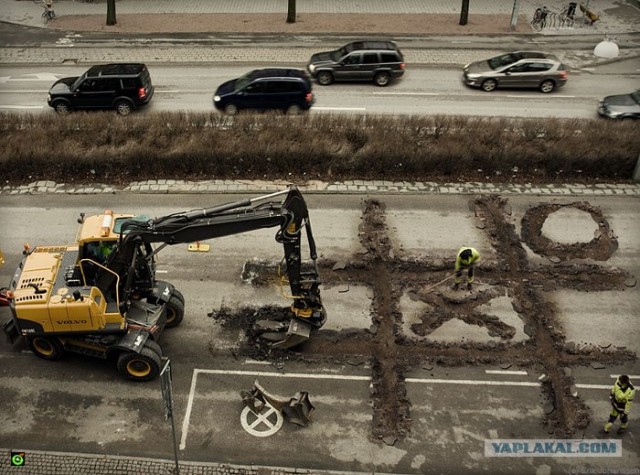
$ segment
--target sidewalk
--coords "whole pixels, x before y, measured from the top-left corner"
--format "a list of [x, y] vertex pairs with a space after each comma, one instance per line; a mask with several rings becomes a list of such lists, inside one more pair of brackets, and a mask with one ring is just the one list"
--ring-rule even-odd
[[[226, 14], [280, 14], [284, 21], [287, 11], [287, 2], [270, 0], [117, 0], [117, 15], [171, 14], [170, 18], [158, 31], [170, 32], [180, 24], [179, 15]], [[375, 0], [298, 0], [297, 5], [297, 15], [322, 13], [336, 15], [355, 13], [360, 14], [390, 15], [394, 14], [417, 15], [423, 14], [459, 16], [461, 2], [441, 0]], [[640, 10], [633, 0], [588, 0], [581, 3], [588, 3], [593, 10], [599, 14], [600, 20], [593, 26], [584, 25], [584, 16], [578, 8], [575, 25], [571, 26], [560, 26], [559, 22], [543, 30], [538, 34], [580, 34], [613, 35], [640, 31]], [[40, 17], [41, 9], [37, 2], [26, 0], [0, 0], [0, 21], [36, 27], [43, 27]], [[102, 0], [91, 3], [67, 0], [59, 0], [55, 5], [55, 10], [59, 18], [75, 15], [95, 15], [106, 16], [106, 2]], [[513, 7], [512, 0], [474, 0], [470, 2], [469, 23], [473, 23], [475, 15], [511, 15]], [[519, 0], [519, 14], [524, 21], [530, 21], [536, 8], [546, 5], [551, 11], [559, 14], [569, 2], [561, 1]], [[349, 33], [359, 33], [358, 25]], [[424, 33], [428, 34], [429, 25], [424, 25]], [[241, 32], [256, 31], [245, 27]], [[451, 24], [451, 30], [457, 25]]]
[[[167, 454], [166, 459], [156, 459], [110, 455], [59, 452], [32, 450], [18, 450], [25, 453], [25, 462], [24, 466], [6, 468], [0, 472], [4, 474], [35, 475], [68, 475], [73, 474], [84, 475], [175, 475], [175, 462], [172, 454]], [[179, 460], [180, 475], [292, 475], [296, 474], [352, 475], [356, 472], [344, 472], [298, 469], [290, 467], [264, 467], [253, 465], [235, 465], [207, 462], [191, 462]], [[0, 449], [3, 453], [8, 454], [13, 450], [18, 451], [14, 449]]]
[[[298, 21], [294, 24], [286, 24], [286, 2], [270, 0], [117, 0], [117, 26], [106, 27], [106, 2], [86, 3], [68, 0], [58, 0], [54, 7], [59, 18], [45, 27], [40, 21], [41, 7], [37, 2], [26, 0], [0, 0], [0, 21], [26, 26], [60, 30], [62, 37], [56, 42], [0, 47], [0, 64], [93, 64], [103, 62], [143, 61], [150, 64], [263, 63], [304, 64], [321, 43], [336, 46], [352, 39], [369, 35], [391, 37], [400, 41], [408, 64], [458, 66], [511, 49], [552, 49], [572, 70], [612, 62], [592, 55], [593, 47], [607, 35], [619, 35], [620, 59], [640, 57], [640, 9], [632, 4], [633, 0], [589, 0], [602, 18], [593, 26], [585, 25], [579, 12], [574, 26], [551, 27], [535, 33], [528, 24], [533, 11], [543, 3], [535, 0], [520, 0], [519, 19], [516, 32], [510, 32], [509, 25], [513, 4], [511, 0], [475, 0], [470, 3], [469, 25], [462, 27], [458, 25], [460, 3], [442, 0], [298, 0], [297, 5]], [[552, 11], [560, 12], [566, 1], [545, 2]], [[583, 38], [581, 46], [572, 43], [571, 38]]]

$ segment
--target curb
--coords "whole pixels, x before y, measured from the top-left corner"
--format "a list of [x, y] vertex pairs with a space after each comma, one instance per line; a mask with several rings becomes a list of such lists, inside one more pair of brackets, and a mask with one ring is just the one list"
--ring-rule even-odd
[[[170, 459], [123, 456], [107, 454], [95, 454], [17, 449], [0, 449], [8, 455], [12, 452], [24, 452], [25, 465], [10, 468], [2, 473], [14, 473], [24, 475], [58, 475], [81, 474], [104, 475], [122, 474], [133, 475], [175, 475], [175, 461]], [[303, 474], [344, 475], [366, 473], [362, 472], [331, 471], [311, 469], [301, 469], [290, 467], [275, 467], [251, 465], [240, 465], [211, 462], [179, 461], [180, 475], [280, 475]]]
[[[611, 196], [640, 197], [640, 183], [553, 184], [537, 184], [483, 183], [479, 182], [461, 183], [411, 182], [407, 181], [363, 180], [350, 180], [338, 182], [326, 182], [312, 181], [297, 185], [303, 193], [330, 194], [450, 194], [456, 195], [477, 194], [523, 195], [538, 196]], [[0, 196], [17, 196], [55, 194], [78, 195], [101, 194], [200, 194], [272, 192], [281, 190], [294, 183], [283, 181], [219, 180], [198, 181], [166, 180], [161, 179], [134, 182], [122, 187], [105, 184], [63, 184], [52, 181], [40, 181], [18, 186], [5, 186], [0, 189]]]

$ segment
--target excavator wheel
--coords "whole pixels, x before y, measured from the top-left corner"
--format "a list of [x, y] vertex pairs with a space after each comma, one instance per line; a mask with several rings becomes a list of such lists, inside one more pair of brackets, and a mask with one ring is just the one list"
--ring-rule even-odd
[[162, 350], [160, 345], [155, 341], [149, 338], [145, 343], [144, 347], [150, 349], [156, 353], [161, 357], [162, 357]]
[[30, 350], [37, 356], [46, 360], [54, 361], [62, 358], [64, 351], [61, 343], [57, 340], [58, 339], [40, 336], [36, 336], [27, 338], [27, 343]]
[[178, 290], [174, 288], [173, 292], [173, 296], [174, 296], [179, 300], [182, 302], [182, 303], [184, 307], [185, 300], [183, 294]]
[[159, 355], [149, 347], [144, 347], [139, 354], [134, 352], [126, 352], [121, 354], [118, 359], [117, 366], [118, 372], [125, 378], [134, 381], [141, 382], [149, 381], [157, 377], [161, 368], [161, 359]]
[[182, 321], [184, 317], [184, 300], [180, 300], [181, 294], [179, 296], [175, 294], [180, 292], [176, 291], [170, 298], [166, 306], [167, 317], [166, 328], [172, 328], [178, 326]]

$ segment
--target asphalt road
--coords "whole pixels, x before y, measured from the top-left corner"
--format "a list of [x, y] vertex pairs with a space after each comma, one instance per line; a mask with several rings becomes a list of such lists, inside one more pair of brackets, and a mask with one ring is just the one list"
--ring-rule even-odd
[[[448, 114], [515, 117], [597, 118], [597, 103], [606, 95], [627, 93], [637, 88], [638, 75], [609, 74], [605, 76], [591, 72], [573, 72], [566, 86], [550, 94], [543, 94], [536, 91], [500, 90], [489, 93], [468, 88], [461, 83], [461, 74], [459, 68], [423, 67], [410, 67], [405, 76], [383, 89], [370, 84], [336, 84], [326, 87], [314, 85], [316, 101], [311, 113], [376, 114]], [[138, 112], [143, 114], [170, 110], [213, 111], [212, 97], [218, 85], [226, 81], [240, 76], [253, 68], [264, 67], [262, 63], [241, 65], [193, 66], [151, 66], [150, 70], [156, 90], [155, 95], [149, 106]], [[46, 103], [47, 90], [58, 78], [79, 75], [87, 69], [83, 66], [20, 66], [3, 68], [0, 74], [0, 111], [40, 113], [53, 113]], [[303, 68], [303, 64], [286, 65]]]
[[[284, 303], [274, 287], [253, 287], [240, 280], [243, 265], [254, 258], [278, 262], [282, 253], [271, 229], [213, 240], [209, 253], [189, 253], [185, 246], [173, 246], [160, 253], [161, 277], [176, 284], [188, 300], [184, 324], [163, 334], [163, 353], [172, 359], [174, 404], [180, 459], [191, 460], [381, 473], [577, 473], [581, 470], [629, 469], [640, 466], [640, 449], [637, 413], [631, 412], [631, 431], [624, 436], [622, 456], [563, 458], [487, 458], [484, 454], [485, 439], [552, 439], [543, 422], [549, 406], [539, 381], [544, 365], [481, 364], [444, 366], [436, 362], [421, 364], [404, 374], [410, 410], [410, 430], [404, 439], [380, 441], [372, 437], [371, 379], [373, 371], [367, 358], [336, 356], [305, 360], [305, 352], [289, 359], [259, 361], [239, 356], [235, 350], [245, 342], [241, 331], [224, 329], [207, 315], [214, 310]], [[1, 340], [0, 347], [0, 447], [172, 458], [171, 428], [165, 419], [158, 381], [133, 385], [118, 378], [113, 363], [72, 356], [52, 364]], [[71, 243], [75, 235], [78, 212], [98, 213], [107, 208], [156, 216], [235, 200], [239, 196], [197, 195], [0, 196], [0, 243], [8, 263], [0, 271], [0, 282], [8, 282], [19, 261], [23, 241], [36, 245]], [[429, 256], [450, 261], [460, 245], [474, 243], [488, 266], [505, 250], [495, 248], [469, 208], [469, 196], [421, 195], [397, 196], [376, 196], [386, 207], [386, 228], [396, 254], [407, 262]], [[568, 343], [625, 346], [637, 354], [640, 350], [639, 295], [636, 287], [590, 292], [561, 288], [541, 293], [556, 308], [557, 322]], [[348, 262], [362, 256], [361, 221], [365, 196], [307, 195], [320, 258]], [[314, 422], [306, 429], [287, 423], [270, 437], [255, 437], [242, 428], [240, 391], [249, 389], [255, 379], [278, 396], [289, 397], [305, 389], [316, 408]], [[338, 336], [372, 327], [372, 302], [376, 297], [366, 278], [351, 284], [338, 271], [327, 272], [322, 294], [330, 318], [322, 331]], [[586, 200], [603, 213], [620, 245], [606, 262], [585, 262], [603, 269], [619, 268], [635, 276], [640, 275], [640, 209], [635, 198], [597, 197]], [[626, 373], [640, 381], [640, 364], [636, 361], [603, 365], [593, 362], [568, 368], [593, 422], [575, 438], [594, 439], [609, 411], [607, 394], [616, 374]], [[545, 233], [562, 243], [589, 242], [598, 226], [587, 216], [570, 207], [569, 213], [550, 219]], [[455, 319], [434, 332], [431, 339], [465, 349], [464, 343], [499, 341], [484, 328]], [[528, 338], [507, 290], [479, 309], [516, 328], [513, 344]], [[510, 219], [519, 234], [524, 211], [541, 203], [572, 203], [572, 198], [509, 197]], [[399, 300], [404, 334], [412, 340], [411, 323], [419, 312], [414, 301], [406, 295]], [[526, 256], [532, 264], [555, 266], [529, 249]], [[493, 284], [479, 269], [478, 288], [489, 289]], [[8, 308], [0, 308], [0, 321], [8, 320]], [[269, 422], [256, 427], [269, 432]], [[562, 266], [556, 263], [554, 272], [563, 273]]]

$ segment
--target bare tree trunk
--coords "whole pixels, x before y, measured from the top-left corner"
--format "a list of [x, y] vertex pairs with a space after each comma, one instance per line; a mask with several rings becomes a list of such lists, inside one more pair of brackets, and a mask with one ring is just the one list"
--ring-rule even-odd
[[116, 16], [116, 0], [107, 0], [107, 12], [106, 25], [109, 26], [115, 25], [117, 23]]
[[286, 23], [295, 23], [296, 21], [296, 0], [288, 0], [288, 11]]
[[462, 25], [466, 25], [468, 21], [469, 4], [469, 0], [462, 0], [462, 5], [460, 19], [459, 24]]

